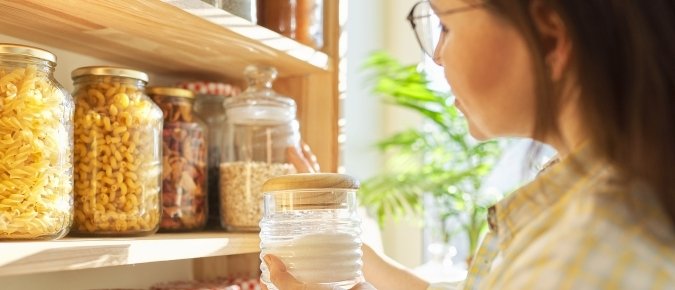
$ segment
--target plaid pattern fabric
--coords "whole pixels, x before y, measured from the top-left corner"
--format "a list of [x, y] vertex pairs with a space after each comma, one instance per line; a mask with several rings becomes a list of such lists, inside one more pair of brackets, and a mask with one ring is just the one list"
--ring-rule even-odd
[[[463, 289], [675, 289], [675, 232], [655, 199], [649, 194], [650, 190], [645, 184], [623, 182], [607, 163], [597, 160], [589, 147], [585, 146], [563, 161], [553, 160], [550, 167], [546, 167], [535, 181], [513, 193], [493, 207], [490, 211], [491, 231], [484, 240], [469, 271]], [[431, 289], [454, 289], [432, 285]], [[499, 254], [501, 262], [495, 264], [495, 259]]]
[[[545, 170], [531, 183], [518, 190], [499, 202], [491, 212], [495, 224], [483, 242], [469, 271], [464, 289], [575, 289], [675, 289], [675, 233], [671, 224], [645, 185], [634, 182], [630, 184], [623, 182], [607, 163], [595, 158], [590, 146], [586, 145], [565, 159]], [[491, 265], [498, 254], [502, 259], [500, 263]]]

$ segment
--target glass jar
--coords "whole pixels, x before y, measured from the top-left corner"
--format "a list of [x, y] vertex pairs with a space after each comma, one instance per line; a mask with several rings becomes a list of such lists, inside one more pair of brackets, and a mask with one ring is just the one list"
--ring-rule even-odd
[[195, 96], [191, 91], [178, 88], [151, 87], [145, 91], [161, 108], [164, 116], [162, 158], [162, 178], [163, 182], [162, 193], [162, 202], [163, 208], [160, 231], [191, 231], [204, 229], [207, 219], [207, 171], [207, 132], [206, 125], [203, 121], [193, 114], [192, 109]]
[[70, 234], [84, 236], [143, 236], [155, 233], [159, 227], [161, 191], [162, 125], [163, 121], [162, 110], [143, 93], [149, 77], [144, 73], [128, 69], [112, 67], [84, 67], [75, 70], [71, 73], [75, 87], [75, 131], [75, 221]]
[[233, 14], [240, 17], [252, 22], [255, 23], [257, 16], [255, 10], [256, 5], [255, 1], [249, 0], [220, 0], [220, 8]]
[[320, 49], [323, 45], [323, 0], [259, 0], [257, 7], [258, 24], [285, 36], [316, 49]]
[[[362, 275], [361, 269], [362, 261], [360, 219], [356, 212], [356, 191], [359, 187], [359, 182], [352, 176], [330, 173], [288, 175], [271, 179], [264, 183], [264, 217], [260, 224], [261, 252], [261, 259], [268, 254], [275, 255], [284, 262], [289, 273], [303, 283], [322, 284], [350, 288], [356, 284]], [[268, 269], [265, 264], [261, 263], [262, 274], [261, 279], [270, 290], [277, 289], [271, 282]]]
[[205, 121], [208, 128], [208, 160], [207, 164], [208, 172], [208, 184], [207, 188], [208, 192], [208, 219], [206, 228], [221, 228], [220, 202], [219, 169], [221, 161], [221, 154], [223, 139], [223, 129], [225, 126], [226, 117], [223, 103], [227, 97], [231, 97], [240, 93], [240, 88], [228, 84], [211, 82], [190, 82], [178, 85], [178, 87], [192, 91], [196, 95], [194, 105], [194, 110], [195, 114]]
[[71, 96], [54, 78], [53, 74], [56, 63], [56, 55], [38, 48], [11, 44], [0, 44], [0, 240], [48, 240], [61, 238], [67, 233], [72, 223], [73, 205], [73, 176], [72, 155], [73, 141], [72, 137], [74, 104]]
[[223, 151], [221, 155], [222, 161], [220, 168], [221, 220], [224, 227], [231, 231], [260, 231], [259, 224], [262, 217], [263, 195], [261, 189], [264, 182], [270, 178], [296, 172], [295, 167], [289, 162], [288, 150], [300, 151], [300, 139], [299, 124], [296, 118], [296, 104], [292, 99], [278, 95], [272, 89], [272, 82], [277, 76], [276, 68], [268, 67], [248, 66], [244, 72], [249, 85], [246, 91], [238, 96], [227, 99], [225, 105], [227, 119], [224, 134]]

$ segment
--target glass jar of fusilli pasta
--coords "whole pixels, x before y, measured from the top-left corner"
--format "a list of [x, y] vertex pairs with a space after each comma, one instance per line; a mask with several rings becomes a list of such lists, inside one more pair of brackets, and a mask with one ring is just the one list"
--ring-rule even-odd
[[161, 212], [161, 172], [163, 115], [161, 109], [143, 92], [149, 77], [144, 73], [128, 69], [109, 67], [83, 67], [72, 72], [75, 88], [75, 126], [74, 130], [75, 200], [74, 223], [70, 234], [82, 236], [141, 236], [153, 234], [158, 230]]
[[9, 44], [0, 44], [0, 240], [47, 240], [60, 238], [67, 233], [72, 222], [73, 204], [72, 128], [74, 103], [70, 95], [53, 77], [53, 72], [56, 65], [56, 57], [51, 53], [38, 48]]

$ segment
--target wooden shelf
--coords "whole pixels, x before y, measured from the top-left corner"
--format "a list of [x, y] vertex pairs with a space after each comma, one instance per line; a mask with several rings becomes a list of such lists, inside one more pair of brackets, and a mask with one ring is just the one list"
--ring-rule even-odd
[[251, 64], [265, 64], [277, 66], [281, 76], [296, 76], [330, 71], [331, 59], [325, 54], [198, 0], [110, 0], [88, 1], [60, 0], [0, 0], [2, 33], [16, 37], [120, 63], [133, 68], [161, 74], [217, 79], [221, 78], [240, 79], [245, 66]]
[[66, 238], [58, 241], [42, 242], [18, 242], [0, 243], [0, 276], [4, 276], [70, 270], [173, 260], [241, 254], [259, 252], [259, 245], [260, 241], [257, 233], [241, 234], [218, 232], [203, 232], [199, 233], [159, 234], [141, 238], [107, 238], [103, 239], [81, 238]]

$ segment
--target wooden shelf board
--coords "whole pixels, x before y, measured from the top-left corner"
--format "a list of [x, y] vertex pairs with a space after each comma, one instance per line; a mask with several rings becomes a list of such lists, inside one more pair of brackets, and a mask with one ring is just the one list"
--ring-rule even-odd
[[330, 58], [325, 54], [198, 0], [111, 0], [89, 1], [59, 0], [0, 0], [2, 33], [12, 36], [120, 63], [130, 67], [155, 73], [216, 79], [224, 78], [241, 79], [243, 70], [249, 64], [276, 65], [282, 77], [303, 75], [330, 71]]
[[257, 233], [243, 234], [216, 232], [160, 234], [139, 238], [66, 238], [58, 241], [40, 242], [12, 242], [0, 243], [0, 276], [4, 276], [70, 270], [173, 260], [241, 254], [259, 252], [259, 237]]

